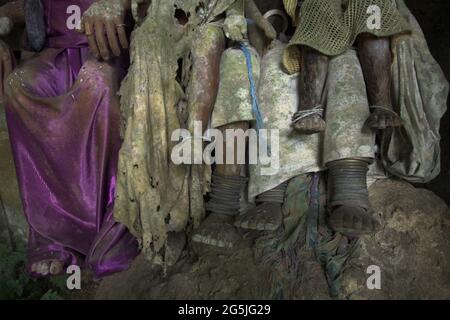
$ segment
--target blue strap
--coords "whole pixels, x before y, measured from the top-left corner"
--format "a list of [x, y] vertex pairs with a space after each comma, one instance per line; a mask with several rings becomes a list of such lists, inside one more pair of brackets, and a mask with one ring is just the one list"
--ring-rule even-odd
[[[257, 133], [259, 136], [259, 131], [264, 127], [263, 116], [259, 108], [259, 105], [257, 95], [255, 82], [253, 76], [253, 68], [251, 58], [251, 54], [248, 48], [241, 42], [239, 46], [243, 52], [245, 56], [246, 60], [247, 70], [250, 83], [250, 92], [252, 103], [252, 110], [255, 117], [256, 123]], [[268, 155], [271, 156], [271, 145], [261, 139], [263, 139], [260, 135], [259, 137], [263, 145], [267, 146]]]
[[259, 105], [257, 97], [256, 88], [255, 82], [253, 76], [253, 69], [251, 57], [251, 54], [248, 48], [242, 43], [239, 46], [240, 48], [243, 52], [245, 56], [246, 60], [248, 75], [250, 83], [250, 93], [252, 101], [252, 110], [255, 117], [256, 122], [256, 126], [258, 130], [262, 129], [264, 125], [263, 121], [263, 117], [261, 112], [259, 108]]

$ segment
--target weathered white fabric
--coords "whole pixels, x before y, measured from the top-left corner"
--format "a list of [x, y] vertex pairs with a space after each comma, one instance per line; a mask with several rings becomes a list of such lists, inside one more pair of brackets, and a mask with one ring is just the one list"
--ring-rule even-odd
[[279, 135], [278, 148], [275, 141], [271, 141], [272, 156], [276, 157], [275, 153], [279, 148], [279, 168], [270, 175], [261, 175], [262, 165], [250, 165], [249, 197], [250, 198], [269, 190], [298, 175], [322, 170], [320, 154], [323, 139], [321, 134], [309, 135], [301, 135], [293, 131], [290, 126], [292, 115], [298, 110], [298, 84], [299, 78], [298, 74], [289, 75], [284, 72], [281, 65], [281, 59], [285, 46], [279, 42], [262, 58], [260, 79], [258, 93], [260, 108], [264, 118], [264, 129], [279, 129]]
[[[232, 123], [244, 121], [253, 121], [254, 117], [252, 109], [252, 102], [250, 92], [250, 83], [245, 55], [242, 50], [235, 48], [230, 48], [223, 53], [220, 66], [220, 80], [217, 98], [213, 110], [211, 127], [216, 128]], [[260, 66], [259, 57], [256, 51], [250, 48], [254, 81], [258, 84], [260, 73]]]
[[324, 147], [324, 156], [323, 163], [326, 164], [332, 161], [351, 158], [366, 158], [373, 159], [375, 155], [375, 135], [373, 131], [368, 128], [363, 127], [370, 114], [369, 106], [363, 72], [356, 51], [351, 48], [344, 53], [331, 59], [329, 65], [326, 99], [326, 124]]
[[440, 173], [440, 121], [447, 109], [447, 101], [449, 90], [449, 85], [440, 67], [430, 53], [423, 33], [417, 21], [405, 5], [403, 0], [397, 0], [398, 10], [407, 19], [413, 30], [412, 35], [408, 37], [402, 36], [393, 39], [392, 48], [393, 46], [394, 59], [392, 67], [392, 74], [395, 102], [399, 109], [400, 115], [404, 122], [404, 127], [392, 130], [391, 134], [385, 133], [381, 149], [382, 159], [386, 170], [391, 174], [411, 182], [420, 183], [425, 183], [435, 178]]
[[265, 129], [278, 129], [280, 133], [278, 147], [271, 141], [272, 152], [279, 149], [279, 170], [272, 175], [261, 175], [261, 170], [264, 166], [256, 165], [250, 166], [249, 198], [251, 199], [298, 175], [324, 170], [328, 162], [338, 160], [350, 158], [364, 158], [373, 159], [375, 155], [375, 134], [371, 131], [363, 131], [363, 126], [369, 115], [369, 107], [365, 85], [361, 67], [355, 51], [349, 50], [343, 54], [334, 58], [330, 62], [328, 79], [323, 101], [326, 111], [327, 128], [324, 134], [302, 135], [295, 132], [290, 127], [292, 114], [297, 110], [299, 102], [298, 91], [298, 74], [289, 75], [284, 72], [280, 63], [285, 45], [277, 44], [262, 58], [260, 80], [258, 94], [261, 110], [264, 116]]

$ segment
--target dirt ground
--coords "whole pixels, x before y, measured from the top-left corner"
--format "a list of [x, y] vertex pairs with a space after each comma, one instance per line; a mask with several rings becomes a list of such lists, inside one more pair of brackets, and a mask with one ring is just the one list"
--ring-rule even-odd
[[[393, 180], [384, 180], [376, 183], [370, 190], [372, 204], [384, 227], [376, 235], [362, 238], [358, 248], [358, 255], [350, 261], [349, 266], [341, 276], [341, 299], [450, 299], [450, 246], [450, 210], [444, 202], [428, 190], [418, 189], [406, 183]], [[312, 254], [307, 248], [298, 258], [301, 262], [301, 268], [297, 274], [292, 276], [300, 283], [294, 289], [286, 285], [290, 280], [288, 274], [286, 283], [274, 284], [268, 271], [255, 257], [254, 246], [245, 238], [236, 250], [229, 251], [210, 249], [188, 251], [178, 264], [169, 270], [165, 276], [156, 268], [151, 266], [143, 257], [139, 257], [128, 271], [105, 278], [89, 296], [98, 299], [276, 299], [280, 298], [299, 299], [331, 299], [323, 270]], [[367, 268], [373, 265], [379, 266], [381, 271], [381, 290], [369, 290], [366, 285], [368, 277]]]

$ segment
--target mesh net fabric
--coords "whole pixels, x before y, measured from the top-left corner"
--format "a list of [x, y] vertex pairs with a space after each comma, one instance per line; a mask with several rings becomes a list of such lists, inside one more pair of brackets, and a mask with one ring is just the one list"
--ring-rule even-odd
[[[395, 4], [392, 0], [304, 0], [300, 8], [298, 18], [298, 26], [294, 35], [289, 45], [286, 49], [283, 58], [283, 62], [286, 68], [289, 73], [294, 73], [299, 71], [301, 62], [299, 44], [313, 48], [326, 55], [333, 56], [339, 55], [353, 45], [357, 36], [362, 33], [369, 33], [379, 37], [386, 37], [405, 32], [409, 32], [410, 28], [407, 22], [398, 11]], [[369, 29], [367, 21], [371, 14], [367, 12], [370, 5], [375, 5], [379, 7], [381, 11], [381, 29]], [[297, 0], [284, 0], [285, 7], [289, 15], [293, 16], [298, 11]]]

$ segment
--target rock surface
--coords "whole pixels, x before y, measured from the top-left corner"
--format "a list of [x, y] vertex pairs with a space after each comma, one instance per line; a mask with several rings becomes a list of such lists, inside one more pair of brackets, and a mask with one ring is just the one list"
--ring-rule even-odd
[[[377, 182], [371, 189], [371, 201], [375, 211], [380, 218], [383, 226], [382, 230], [373, 236], [361, 239], [361, 248], [359, 257], [352, 262], [355, 266], [348, 269], [343, 276], [343, 297], [355, 299], [450, 299], [450, 210], [444, 202], [430, 191], [423, 189], [417, 189], [404, 182], [386, 180]], [[366, 284], [367, 278], [366, 269], [372, 265], [380, 266], [381, 274], [381, 290], [368, 290]]]
[[[376, 183], [370, 188], [371, 200], [375, 211], [383, 223], [383, 229], [375, 235], [361, 239], [359, 254], [351, 262], [342, 276], [341, 299], [450, 299], [450, 212], [445, 203], [431, 192], [423, 189], [417, 189], [407, 183], [391, 180], [383, 180]], [[185, 257], [163, 277], [161, 271], [153, 267], [141, 257], [137, 259], [130, 270], [107, 278], [102, 281], [95, 295], [96, 298], [109, 299], [251, 299], [283, 298], [270, 284], [270, 276], [268, 270], [257, 263], [248, 242], [243, 241], [240, 248], [232, 252], [220, 252], [211, 250], [200, 253], [198, 257]], [[295, 299], [330, 299], [323, 270], [307, 250], [302, 258], [301, 284], [291, 297]], [[379, 266], [381, 273], [381, 290], [368, 290], [366, 284], [369, 275], [366, 271], [370, 265]]]

